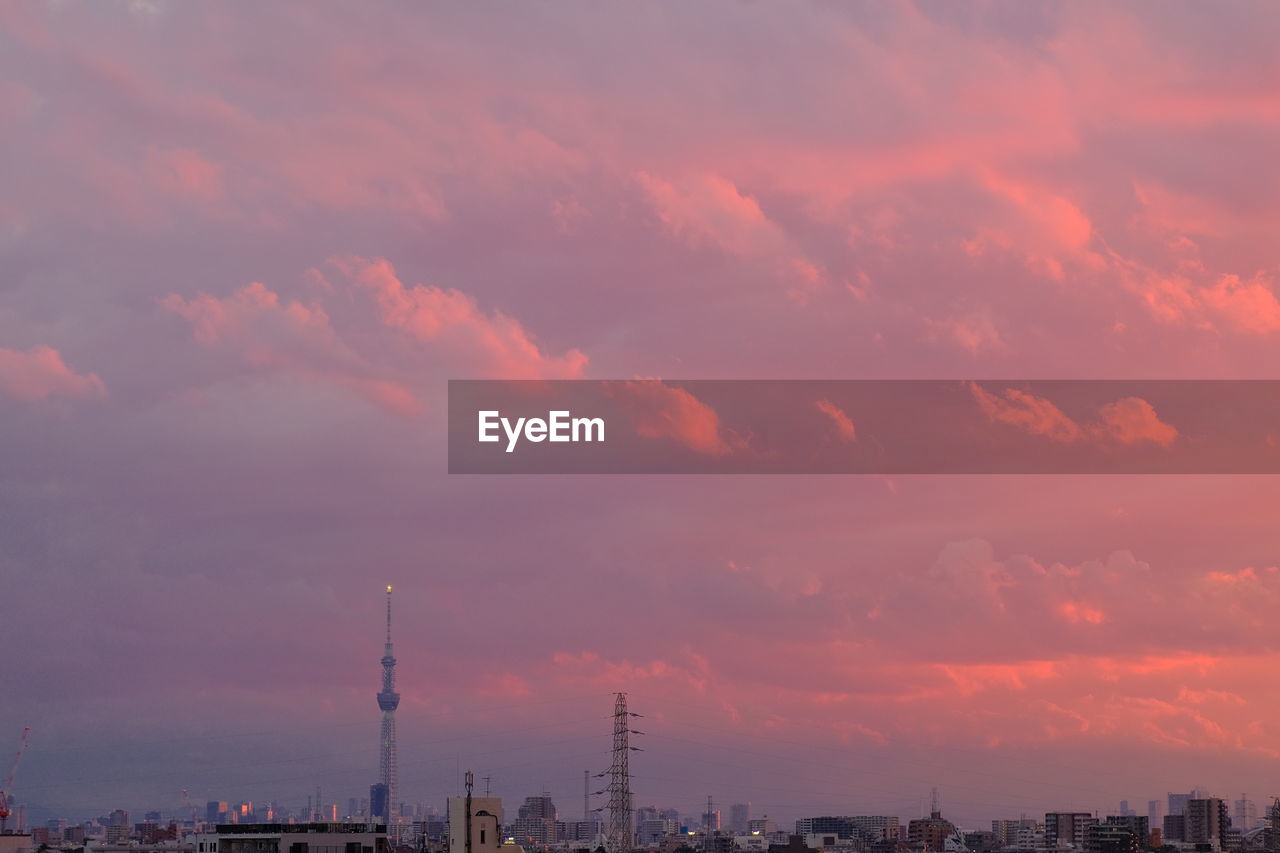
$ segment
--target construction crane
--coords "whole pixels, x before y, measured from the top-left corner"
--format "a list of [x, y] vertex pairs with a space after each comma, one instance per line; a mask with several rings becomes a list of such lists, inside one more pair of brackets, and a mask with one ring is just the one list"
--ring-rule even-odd
[[9, 804], [9, 797], [8, 793], [12, 788], [13, 782], [20, 762], [26, 748], [29, 737], [30, 727], [25, 727], [20, 738], [20, 742], [7, 776], [0, 786], [0, 833], [5, 833], [7, 820], [12, 813]]

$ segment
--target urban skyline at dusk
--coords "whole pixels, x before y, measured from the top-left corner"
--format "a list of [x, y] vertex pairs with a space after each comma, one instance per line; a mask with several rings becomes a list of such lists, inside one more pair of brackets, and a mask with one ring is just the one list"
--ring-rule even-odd
[[[879, 756], [882, 769], [876, 773], [879, 783], [845, 784], [852, 792], [842, 797], [831, 792], [842, 785], [831, 778], [841, 765], [840, 759], [849, 760], [845, 755], [859, 751], [838, 748], [825, 750], [825, 759], [807, 757], [804, 752], [793, 749], [805, 745], [778, 738], [757, 735], [743, 738], [743, 743], [724, 744], [723, 749], [730, 755], [727, 762], [724, 756], [696, 762], [707, 779], [721, 779], [720, 787], [731, 790], [754, 792], [757, 808], [764, 808], [766, 804], [774, 808], [756, 813], [756, 818], [769, 818], [785, 826], [814, 810], [812, 806], [823, 803], [845, 803], [844, 808], [830, 808], [826, 811], [832, 814], [877, 813], [902, 813], [904, 826], [907, 820], [928, 814], [931, 808], [940, 808], [938, 788], [917, 792], [915, 805], [911, 803], [910, 780], [924, 777], [913, 775], [920, 772], [920, 762], [911, 760], [896, 760], [890, 756]], [[205, 803], [210, 810], [215, 804], [228, 805], [231, 810], [220, 815], [222, 822], [276, 822], [286, 815], [289, 821], [313, 819], [318, 815], [325, 815], [322, 819], [333, 820], [362, 818], [387, 820], [385, 814], [378, 811], [375, 790], [362, 790], [357, 782], [356, 790], [367, 796], [352, 795], [338, 796], [328, 786], [333, 784], [333, 778], [348, 774], [336, 774], [327, 769], [320, 769], [313, 774], [318, 783], [312, 787], [307, 787], [302, 777], [296, 777], [249, 783], [248, 788], [253, 791], [270, 790], [270, 786], [305, 790], [306, 805], [302, 806], [286, 797], [271, 796], [264, 798], [253, 798], [210, 799]], [[576, 773], [572, 777], [564, 775], [562, 750], [554, 750], [547, 759], [514, 765], [496, 765], [483, 761], [483, 757], [492, 755], [494, 751], [462, 751], [455, 742], [452, 757], [454, 764], [453, 781], [458, 786], [450, 791], [447, 780], [442, 789], [433, 791], [428, 796], [407, 800], [399, 800], [408, 811], [402, 818], [406, 824], [427, 815], [439, 815], [444, 798], [458, 795], [462, 789], [463, 755], [481, 757], [486, 791], [494, 787], [495, 777], [499, 791], [510, 786], [511, 771], [516, 768], [538, 765], [532, 776], [542, 773], [541, 778], [548, 778], [546, 771], [550, 769], [557, 784], [551, 785], [544, 782], [540, 789], [544, 796], [551, 796], [551, 791], [556, 790], [559, 795], [550, 799], [568, 803], [575, 801], [568, 787], [570, 781], [579, 782]], [[525, 748], [538, 749], [546, 731], [572, 727], [581, 730], [593, 722], [598, 723], [599, 732], [584, 732], [578, 737], [552, 740], [549, 746], [561, 746], [567, 743], [579, 744], [583, 747], [594, 741], [598, 747], [582, 756], [605, 762], [598, 768], [587, 768], [590, 789], [605, 786], [598, 778], [606, 775], [607, 765], [607, 743], [607, 724], [614, 716], [610, 714], [598, 714], [593, 718], [573, 719], [551, 724], [517, 728], [494, 734], [514, 736], [520, 741], [533, 741], [523, 746], [508, 745], [500, 753], [508, 756]], [[1136, 812], [1131, 806], [1144, 805], [1156, 817], [1163, 817], [1165, 807], [1159, 798], [1153, 800], [1134, 797], [1123, 798], [1107, 804], [1097, 804], [1099, 788], [1091, 786], [1051, 784], [1049, 789], [1061, 792], [1051, 796], [1073, 807], [1059, 810], [1091, 813], [1097, 816], [1113, 813], [1124, 814], [1127, 809]], [[1031, 800], [1021, 798], [1010, 790], [985, 787], [1002, 781], [1006, 784], [1024, 782], [1029, 780], [1016, 778], [1002, 779], [994, 774], [976, 771], [974, 775], [988, 781], [965, 784], [966, 792], [978, 791], [979, 796], [975, 801], [993, 812], [990, 820], [1014, 820], [1045, 811], [1047, 806], [1039, 809], [1026, 807]], [[193, 799], [186, 788], [180, 792], [182, 799], [179, 806], [162, 807], [174, 798], [161, 796], [158, 802], [152, 802], [145, 808], [141, 808], [139, 803], [118, 803], [110, 809], [102, 808], [103, 813], [122, 810], [127, 813], [152, 815], [147, 820], [159, 824], [174, 820], [184, 822], [199, 798]], [[802, 769], [795, 772], [800, 784], [813, 787], [799, 787], [789, 790], [775, 786], [744, 785], [733, 777], [744, 770], [750, 773], [750, 765], [762, 761], [768, 762], [770, 778], [774, 780], [792, 778], [787, 772], [779, 774], [776, 763], [780, 761], [800, 765]], [[696, 808], [689, 803], [697, 803], [697, 818], [705, 822], [706, 809], [704, 797], [686, 791], [674, 801], [683, 804], [683, 808], [671, 804], [639, 806], [639, 809], [669, 809], [680, 812], [687, 818]], [[18, 810], [16, 819], [26, 825], [32, 815], [42, 820], [56, 814], [60, 818], [67, 818], [58, 808], [37, 801], [17, 803], [16, 799], [14, 805]], [[652, 742], [648, 735], [656, 735], [657, 742], [669, 744], [677, 755], [684, 744], [698, 743], [680, 734], [689, 734], [688, 727], [700, 728], [697, 723], [686, 722], [678, 727], [676, 733], [644, 731], [646, 747]], [[607, 811], [607, 792], [602, 790], [589, 790], [580, 814], [574, 815], [578, 820], [601, 821], [600, 814]], [[1233, 802], [1238, 810], [1242, 802], [1248, 803], [1254, 815], [1264, 814], [1274, 796], [1266, 797], [1261, 805], [1249, 799], [1247, 793], [1241, 793], [1236, 801], [1223, 794], [1218, 795], [1225, 801]], [[390, 654], [391, 604], [392, 587], [388, 586], [385, 591], [386, 595], [387, 640], [380, 664], [385, 671]], [[940, 756], [936, 764], [940, 770], [958, 755], [963, 755], [966, 750], [944, 747], [939, 752], [951, 754]], [[689, 782], [692, 777], [686, 776], [679, 780], [668, 778], [652, 778], [642, 770], [632, 778], [659, 782], [657, 788], [662, 791], [664, 782]], [[378, 773], [370, 777], [376, 785], [381, 784], [384, 788], [387, 777], [387, 758], [383, 755]], [[288, 740], [290, 735], [286, 729], [272, 732], [257, 732], [258, 736], [280, 741]], [[70, 809], [74, 821], [92, 818], [94, 807]], [[1012, 806], [995, 804], [985, 796], [1009, 797], [1007, 802], [1020, 803], [1016, 815]], [[90, 780], [89, 784], [115, 784], [132, 781], [126, 777], [112, 780]], [[262, 762], [261, 766], [280, 767], [283, 762], [277, 757]], [[383, 692], [378, 694], [379, 707], [385, 708], [382, 698], [388, 683], [394, 685], [394, 679], [388, 682], [384, 673]], [[1188, 789], [1198, 796], [1209, 796], [1209, 791], [1202, 787], [1192, 786]], [[969, 824], [985, 825], [987, 820], [970, 816]], [[415, 776], [415, 789], [421, 791], [424, 776]], [[670, 754], [657, 759], [658, 764], [668, 763], [674, 755]], [[360, 724], [336, 724], [334, 728], [358, 728]], [[506, 707], [511, 711], [520, 711], [525, 707], [518, 703]], [[384, 729], [379, 752], [385, 752], [387, 748]], [[416, 769], [433, 762], [412, 761]], [[514, 778], [530, 778], [530, 774], [517, 771]], [[484, 738], [483, 734], [458, 739], [464, 741]], [[437, 774], [436, 785], [450, 774]], [[247, 814], [237, 817], [236, 808], [248, 810]], [[198, 776], [208, 770], [198, 769], [189, 775]], [[1088, 809], [1081, 803], [1090, 800], [1096, 801]], [[1169, 802], [1173, 802], [1174, 792], [1166, 792]], [[427, 747], [440, 746], [440, 742], [428, 742]], [[337, 786], [350, 788], [350, 783], [339, 782]], [[830, 759], [832, 751], [839, 757], [835, 762]], [[664, 715], [653, 715], [654, 720], [662, 720]], [[571, 807], [564, 813], [566, 817], [573, 814]], [[446, 756], [438, 760], [447, 763], [450, 757]], [[691, 826], [700, 826], [698, 820], [693, 820]], [[223, 786], [236, 789], [236, 783]], [[710, 731], [712, 727], [702, 726], [703, 731]], [[1008, 814], [997, 814], [1002, 807]], [[1038, 770], [1042, 773], [1047, 769], [1041, 765]], [[216, 735], [206, 739], [217, 741]], [[564, 703], [579, 701], [566, 699]], [[747, 808], [752, 799], [747, 797]], [[860, 757], [869, 757], [864, 751]], [[854, 767], [851, 761], [847, 769]], [[84, 783], [72, 781], [72, 785]], [[322, 792], [330, 794], [326, 799]], [[734, 760], [743, 763], [735, 765]]]

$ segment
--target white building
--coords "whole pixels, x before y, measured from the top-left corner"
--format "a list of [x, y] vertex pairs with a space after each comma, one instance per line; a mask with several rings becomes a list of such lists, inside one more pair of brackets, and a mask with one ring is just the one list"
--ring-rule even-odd
[[499, 853], [503, 843], [502, 827], [503, 823], [502, 799], [497, 797], [470, 797], [470, 838], [468, 843], [467, 824], [468, 797], [453, 797], [448, 799], [449, 850], [453, 853]]

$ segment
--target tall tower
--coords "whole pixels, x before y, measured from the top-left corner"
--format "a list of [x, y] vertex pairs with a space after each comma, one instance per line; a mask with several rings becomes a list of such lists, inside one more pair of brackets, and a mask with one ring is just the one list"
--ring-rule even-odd
[[386, 588], [386, 636], [384, 654], [381, 659], [382, 671], [382, 688], [377, 695], [378, 705], [382, 712], [380, 750], [380, 783], [384, 786], [386, 801], [385, 814], [373, 816], [386, 818], [388, 833], [393, 839], [399, 839], [393, 823], [398, 809], [398, 799], [395, 713], [401, 697], [395, 690], [395, 663], [391, 634], [391, 604], [392, 588], [389, 584]]
[[609, 796], [608, 811], [608, 824], [605, 831], [608, 853], [629, 853], [633, 844], [632, 796], [629, 774], [629, 752], [636, 748], [629, 745], [629, 735], [634, 732], [630, 728], [630, 718], [640, 716], [628, 712], [626, 694], [619, 691], [615, 698], [613, 753], [607, 790]]

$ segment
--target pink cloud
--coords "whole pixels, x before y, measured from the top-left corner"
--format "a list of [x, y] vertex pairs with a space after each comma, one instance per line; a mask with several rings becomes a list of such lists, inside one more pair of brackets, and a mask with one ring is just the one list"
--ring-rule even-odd
[[1002, 398], [988, 392], [976, 383], [970, 383], [970, 389], [983, 411], [990, 420], [1010, 424], [1034, 435], [1041, 435], [1056, 441], [1068, 443], [1078, 441], [1084, 434], [1078, 424], [1047, 399], [1013, 388], [1005, 388]]
[[[190, 300], [175, 293], [168, 294], [161, 301], [162, 307], [190, 321], [197, 340], [209, 346], [227, 338], [242, 338], [252, 333], [255, 326], [276, 325], [324, 350], [337, 345], [327, 314], [318, 304], [306, 305], [297, 301], [282, 302], [277, 294], [258, 282], [253, 282], [228, 297], [218, 298], [202, 292]], [[260, 352], [255, 358], [267, 358], [265, 350]]]
[[729, 454], [745, 446], [741, 440], [725, 430], [716, 411], [683, 388], [671, 387], [658, 380], [640, 380], [608, 384], [608, 392], [622, 403], [631, 419], [637, 434], [644, 438], [671, 439], [699, 453], [714, 455]]
[[979, 217], [980, 224], [973, 239], [962, 242], [962, 246], [970, 257], [980, 257], [991, 249], [1020, 256], [1031, 270], [1058, 281], [1065, 280], [1066, 263], [1075, 262], [1087, 269], [1097, 269], [1106, 262], [1090, 248], [1094, 233], [1093, 224], [1081, 208], [1058, 192], [1028, 181], [1015, 181], [988, 168], [982, 170], [981, 179], [984, 189], [1003, 203], [1002, 207]]
[[66, 364], [57, 350], [43, 345], [36, 345], [25, 351], [0, 348], [0, 392], [16, 399], [33, 402], [59, 397], [82, 399], [101, 399], [107, 396], [106, 386], [95, 373], [79, 374]]
[[1213, 286], [1202, 290], [1201, 297], [1205, 305], [1239, 329], [1253, 334], [1265, 334], [1280, 331], [1280, 299], [1270, 281], [1258, 274], [1246, 282], [1236, 275], [1222, 275]]
[[222, 299], [203, 293], [189, 299], [172, 292], [161, 300], [162, 307], [190, 322], [196, 340], [207, 347], [233, 353], [250, 369], [260, 371], [282, 371], [325, 381], [347, 389], [390, 412], [407, 417], [421, 413], [423, 404], [407, 385], [386, 376], [344, 342], [333, 329], [328, 315], [318, 303], [305, 304], [297, 300], [285, 300], [261, 283], [254, 282]]
[[510, 379], [563, 379], [580, 377], [587, 363], [587, 356], [575, 348], [557, 356], [545, 355], [518, 321], [500, 312], [485, 314], [471, 297], [457, 290], [424, 285], [408, 287], [402, 283], [391, 263], [386, 260], [349, 257], [331, 260], [333, 264], [357, 284], [372, 293], [386, 325], [404, 331], [420, 342], [443, 346], [469, 370], [481, 376]]
[[756, 198], [743, 193], [735, 183], [716, 173], [695, 174], [673, 181], [663, 180], [644, 171], [634, 176], [665, 227], [671, 234], [693, 248], [709, 246], [748, 261], [769, 263], [779, 278], [787, 283], [789, 295], [801, 302], [823, 282], [823, 273], [818, 266], [798, 252], [792, 240], [780, 226], [766, 215]]
[[1178, 437], [1177, 429], [1161, 420], [1149, 402], [1140, 398], [1128, 397], [1102, 406], [1099, 410], [1100, 421], [1092, 429], [1093, 434], [1127, 445], [1148, 442], [1169, 448]]
[[1059, 606], [1059, 611], [1068, 622], [1075, 623], [1100, 624], [1106, 620], [1106, 614], [1100, 609], [1085, 603], [1070, 600], [1062, 602]]
[[947, 340], [975, 356], [982, 352], [997, 351], [1007, 348], [993, 320], [988, 312], [982, 311], [941, 319], [925, 318], [924, 322], [931, 335]]
[[148, 163], [157, 184], [179, 195], [188, 195], [202, 201], [213, 201], [223, 194], [223, 184], [218, 167], [199, 153], [190, 149], [153, 149], [148, 152]]
[[1010, 664], [942, 664], [937, 667], [954, 686], [955, 691], [961, 695], [968, 696], [997, 687], [1023, 691], [1039, 682], [1062, 677], [1062, 667], [1055, 661], [1032, 660]]
[[989, 171], [985, 176], [985, 182], [988, 189], [1015, 205], [1025, 216], [1030, 224], [1035, 227], [1037, 235], [1050, 245], [1075, 253], [1085, 248], [1093, 235], [1093, 226], [1089, 219], [1078, 206], [1059, 194], [1027, 183], [1019, 183]]
[[742, 193], [734, 183], [717, 174], [694, 175], [675, 183], [641, 171], [635, 176], [665, 227], [674, 235], [692, 246], [709, 245], [735, 255], [751, 257], [764, 253], [781, 251], [786, 245], [787, 238], [780, 228], [766, 216], [756, 199]]
[[845, 442], [855, 442], [857, 438], [855, 425], [848, 415], [839, 407], [830, 401], [822, 398], [815, 403], [816, 409], [830, 419], [838, 436]]
[[603, 689], [623, 689], [627, 685], [666, 683], [683, 689], [704, 690], [711, 679], [708, 659], [684, 647], [677, 651], [672, 659], [653, 658], [646, 661], [635, 661], [628, 659], [613, 659], [593, 651], [585, 650], [574, 653], [558, 651], [538, 667], [558, 682], [578, 686], [589, 685]]
[[1267, 335], [1280, 330], [1280, 299], [1270, 277], [1260, 272], [1246, 280], [1234, 273], [1219, 274], [1210, 285], [1203, 282], [1210, 277], [1199, 257], [1199, 250], [1194, 243], [1184, 243], [1179, 246], [1190, 250], [1191, 256], [1178, 262], [1176, 271], [1164, 272], [1133, 262], [1118, 263], [1121, 283], [1138, 296], [1153, 316], [1164, 323], [1208, 330], [1241, 332], [1247, 335]]
[[1132, 445], [1148, 442], [1167, 448], [1173, 444], [1179, 434], [1176, 428], [1162, 421], [1151, 404], [1141, 398], [1127, 397], [1099, 407], [1097, 422], [1082, 425], [1071, 418], [1048, 399], [1014, 388], [1005, 388], [1001, 397], [988, 392], [977, 383], [969, 383], [969, 387], [980, 407], [989, 420], [1014, 426], [1026, 432], [1064, 443], [1087, 441]]

